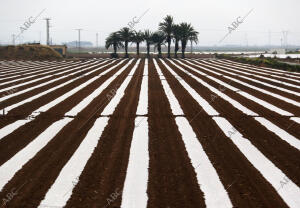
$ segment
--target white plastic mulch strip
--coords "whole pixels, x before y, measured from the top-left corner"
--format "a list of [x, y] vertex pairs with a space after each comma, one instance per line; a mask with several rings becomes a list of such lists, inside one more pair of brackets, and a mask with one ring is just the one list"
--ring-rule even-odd
[[141, 86], [141, 90], [140, 94], [139, 99], [137, 110], [137, 115], [144, 115], [148, 114], [148, 59], [146, 59], [144, 69], [142, 82]]
[[[100, 78], [97, 76], [94, 77], [84, 83], [80, 85], [63, 95], [57, 98], [51, 102], [43, 106], [36, 110], [32, 114], [32, 116], [36, 117], [37, 116], [42, 112], [46, 112], [47, 111], [56, 105], [62, 102], [79, 91], [95, 81], [96, 80]], [[111, 67], [107, 70], [111, 70], [115, 68], [120, 64], [124, 61], [122, 61], [120, 62], [112, 67]], [[106, 70], [105, 73], [107, 72]]]
[[[252, 89], [256, 90], [260, 92], [271, 96], [281, 100], [288, 103], [292, 104], [298, 107], [300, 107], [300, 103], [291, 99], [285, 97], [272, 92], [266, 90], [255, 86], [244, 82], [240, 80], [227, 76], [224, 76], [221, 74], [217, 73], [214, 71], [201, 66], [201, 68], [205, 70], [215, 74], [220, 75], [224, 77], [240, 84]], [[188, 61], [186, 61], [192, 65], [196, 66], [200, 67], [199, 66], [195, 64]]]
[[266, 119], [262, 117], [255, 117], [254, 119], [256, 120], [266, 128], [270, 131], [277, 135], [279, 137], [283, 140], [290, 144], [292, 146], [300, 150], [300, 140], [297, 138], [296, 138], [285, 131], [272, 123]]
[[241, 104], [228, 96], [220, 91], [220, 90], [213, 87], [207, 83], [205, 82], [201, 79], [190, 73], [183, 68], [176, 64], [172, 61], [170, 60], [171, 63], [178, 68], [196, 80], [211, 91], [223, 99], [227, 101], [236, 108], [245, 114], [252, 116], [258, 116], [258, 114], [252, 111]]
[[19, 120], [2, 128], [0, 130], [0, 140], [4, 138], [4, 137], [8, 135], [20, 127], [26, 124], [27, 123], [28, 123], [32, 120], [27, 119], [29, 120]]
[[[254, 146], [252, 144], [249, 140], [245, 138], [237, 131], [233, 134], [227, 134], [235, 128], [224, 118], [220, 117], [214, 117], [214, 119], [217, 124], [228, 138], [234, 143], [245, 156], [248, 160], [262, 175], [273, 187], [281, 197], [288, 206], [292, 208], [298, 208], [300, 203], [300, 188], [291, 180], [278, 168], [269, 160]], [[289, 180], [282, 189], [280, 182], [284, 179]]]
[[199, 186], [203, 192], [206, 206], [207, 207], [215, 208], [216, 207], [222, 207], [227, 208], [232, 206], [229, 196], [224, 187], [216, 171], [211, 162], [207, 156], [196, 136], [192, 128], [186, 118], [181, 117], [177, 117], [176, 120], [177, 125], [180, 132], [193, 167], [194, 167], [196, 173], [197, 179]]
[[144, 69], [143, 76], [148, 76], [148, 58], [146, 58], [145, 61], [145, 65]]
[[[148, 181], [149, 157], [148, 143], [149, 141], [148, 126], [148, 122], [147, 117], [142, 116], [138, 116], [135, 120], [135, 126], [131, 145], [128, 165], [126, 173], [126, 177], [124, 183], [122, 194], [121, 208], [146, 208], [148, 199], [147, 190]], [[139, 101], [137, 110], [136, 115], [144, 115], [148, 114], [148, 59], [146, 59], [143, 76], [141, 89], [139, 97]]]
[[[180, 115], [184, 115], [184, 114], [178, 102], [178, 101], [173, 93], [173, 92], [168, 83], [163, 75], [161, 75], [160, 78], [164, 91], [167, 97], [171, 107], [172, 113], [172, 114], [176, 116]], [[156, 69], [157, 69], [158, 73], [158, 74], [162, 74], [162, 72], [155, 59], [153, 59], [154, 64]]]
[[[228, 194], [225, 189], [219, 178], [217, 173], [206, 154], [196, 136], [192, 128], [186, 118], [182, 117], [176, 117], [176, 123], [181, 134], [187, 151], [190, 158], [196, 174], [199, 186], [204, 193], [205, 202], [207, 207], [231, 207], [232, 205], [230, 200]], [[170, 104], [174, 113], [173, 109], [177, 109], [183, 116], [183, 112], [175, 96], [172, 94], [173, 99], [168, 98]], [[157, 63], [154, 59], [154, 64], [159, 73], [162, 74], [161, 70], [157, 64]], [[166, 80], [164, 80], [163, 85], [165, 89], [167, 85], [171, 92], [171, 90]], [[172, 107], [176, 103], [176, 107]], [[170, 72], [174, 75], [176, 75], [172, 73], [173, 71]], [[206, 110], [209, 111], [209, 109]]]
[[123, 189], [122, 196], [121, 208], [146, 208], [148, 199], [147, 190], [148, 181], [149, 157], [148, 143], [149, 138], [148, 133], [148, 122], [146, 118], [141, 121], [137, 117], [135, 120], [135, 126], [139, 125], [134, 129], [132, 141], [130, 149], [129, 161], [125, 180]]
[[[9, 70], [8, 70], [5, 72], [0, 73], [0, 80], [9, 79], [19, 77], [26, 75], [29, 75], [35, 73], [40, 73], [44, 71], [48, 71], [44, 73], [47, 73], [52, 72], [48, 70], [54, 69], [59, 67], [59, 68], [63, 69], [67, 66], [73, 67], [80, 64], [81, 63], [72, 63], [70, 64], [65, 63], [58, 65], [40, 66], [26, 67], [24, 70], [24, 68], [21, 70], [16, 70], [12, 68]], [[41, 74], [37, 74], [35, 75], [39, 75]], [[2, 86], [2, 83], [1, 84]]]
[[[49, 78], [50, 77], [59, 75], [65, 73], [69, 73], [67, 72], [72, 71], [75, 69], [68, 66], [65, 67], [59, 69], [53, 70], [49, 72], [42, 73], [37, 75], [33, 75], [28, 77], [23, 77], [19, 79], [16, 79], [2, 83], [0, 83], [0, 86], [12, 83], [19, 81], [30, 79], [32, 80], [24, 82], [23, 82], [19, 84], [4, 88], [0, 90], [0, 92], [1, 92], [18, 87], [19, 87], [32, 83], [45, 79]], [[61, 71], [59, 73], [51, 74], [52, 73], [57, 71]], [[45, 75], [42, 77], [34, 79], [36, 77], [42, 76], [40, 75]], [[66, 70], [65, 70], [66, 68], [71, 68]], [[55, 68], [57, 68], [56, 66]], [[50, 74], [52, 75], [49, 75]]]
[[[82, 84], [65, 94], [57, 98], [51, 102], [43, 106], [42, 106], [30, 115], [28, 120], [20, 120], [6, 126], [0, 129], [0, 140], [4, 137], [11, 133], [17, 129], [21, 126], [31, 121], [32, 118], [32, 120], [42, 112], [44, 112], [48, 110], [66, 99], [85, 87], [97, 79], [99, 78], [96, 76], [86, 82]], [[115, 68], [116, 66], [116, 65], [112, 67], [110, 68]]]
[[[256, 147], [252, 145], [250, 141], [246, 139], [237, 131], [234, 135], [228, 134], [234, 127], [224, 118], [217, 117], [213, 117], [213, 118], [222, 130], [234, 143], [247, 158], [253, 164], [255, 168], [259, 170], [263, 175], [273, 186], [276, 190], [280, 184], [280, 180], [286, 177], [280, 169], [279, 169], [260, 152], [258, 151]], [[277, 191], [283, 199], [289, 206], [294, 207], [300, 202], [299, 193], [300, 195], [300, 188], [292, 182], [290, 183], [288, 188]], [[296, 140], [290, 135], [281, 129], [265, 119], [262, 120], [265, 121], [260, 123], [267, 128], [272, 131], [281, 132], [277, 134], [280, 138], [286, 141], [291, 145], [296, 147], [299, 145], [294, 143]], [[288, 195], [291, 190], [293, 193], [292, 195]], [[261, 121], [261, 118], [255, 118]], [[288, 135], [288, 139], [284, 138]], [[206, 112], [206, 108], [202, 108], [205, 110]]]
[[[241, 63], [228, 60], [223, 60], [223, 62], [227, 62], [235, 65], [247, 66], [253, 68], [255, 68], [255, 70], [258, 70], [266, 72], [280, 74], [280, 75], [284, 75], [292, 77], [299, 78], [300, 73], [294, 72], [290, 72], [276, 69], [272, 68], [260, 67], [256, 67], [252, 65], [248, 64], [241, 64]], [[299, 76], [294, 76], [297, 75]]]
[[[115, 76], [111, 76], [110, 78], [106, 80], [103, 84], [92, 93], [84, 99], [77, 105], [71, 109], [71, 110], [64, 114], [67, 116], [75, 116], [85, 108], [97, 97], [102, 93], [104, 89], [106, 89], [111, 82], [115, 79]], [[131, 60], [118, 71], [118, 72], [122, 72], [123, 71], [131, 64], [133, 60]], [[122, 63], [124, 61], [121, 61], [118, 65]], [[110, 69], [107, 73], [112, 70]]]
[[203, 64], [212, 68], [229, 74], [233, 76], [237, 76], [248, 80], [253, 82], [261, 84], [265, 86], [279, 90], [284, 92], [298, 96], [300, 96], [300, 93], [290, 90], [280, 87], [264, 82], [251, 78], [247, 77], [248, 76], [241, 75], [224, 70], [213, 66], [207, 62], [206, 61], [202, 61]]
[[[45, 197], [41, 203], [39, 207], [43, 207], [43, 204], [50, 204], [56, 206], [61, 206], [63, 207], [71, 196], [73, 190], [76, 185], [83, 170], [85, 166], [92, 154], [98, 143], [104, 129], [107, 125], [109, 118], [107, 117], [101, 117], [96, 120], [93, 126], [89, 131], [87, 135], [76, 151], [72, 156], [65, 166], [64, 166], [59, 175], [54, 183], [48, 191]], [[132, 70], [136, 70], [140, 60], [139, 60], [133, 68]], [[126, 66], [125, 69], [133, 61], [131, 60]], [[149, 170], [146, 168], [147, 172]], [[148, 147], [146, 150], [148, 151]], [[147, 179], [146, 182], [147, 185]]]
[[[248, 99], [253, 101], [272, 111], [284, 116], [294, 116], [293, 114], [287, 111], [281, 109], [265, 101], [260, 99], [253, 96], [248, 93], [239, 90], [235, 92], [243, 96]], [[225, 77], [232, 80], [244, 85], [252, 88], [252, 86], [230, 77], [224, 76]], [[227, 87], [228, 87], [228, 85], [221, 81], [218, 81], [218, 80], [214, 78], [213, 80]], [[177, 61], [191, 69], [197, 73], [199, 73], [195, 69], [179, 61]], [[268, 91], [260, 90], [257, 87], [256, 89], [262, 92], [266, 93]], [[298, 107], [299, 103], [298, 102], [294, 101], [292, 103], [297, 105]], [[273, 97], [278, 97], [278, 95], [271, 93], [269, 94], [272, 95], [276, 95]], [[295, 121], [295, 122], [299, 123], [299, 121], [291, 118], [290, 119]], [[207, 77], [211, 79], [210, 75], [209, 77], [208, 75]], [[202, 71], [201, 73], [203, 73]], [[233, 90], [232, 88], [231, 90]]]
[[[31, 78], [42, 75], [46, 75], [52, 73], [56, 71], [61, 71], [61, 72], [48, 76], [44, 76], [44, 77], [38, 79], [32, 80], [29, 82], [23, 82], [17, 85], [11, 86], [12, 87], [19, 87], [30, 83], [34, 81], [38, 81], [38, 80], [53, 76], [59, 75], [67, 72], [75, 70], [79, 68], [84, 67], [84, 66], [77, 66], [80, 64], [69, 64], [71, 65], [63, 64], [64, 67], [60, 66], [59, 66], [60, 68], [55, 70], [49, 71], [42, 73], [41, 73], [37, 75], [33, 75], [28, 77], [24, 77], [19, 79], [15, 79], [12, 81], [5, 82], [0, 84], [0, 86], [18, 81], [25, 80], [29, 78]], [[53, 68], [57, 68], [57, 66], [55, 67], [47, 68], [48, 70]], [[67, 69], [69, 70], [62, 71], [60, 70], [65, 70], [63, 69]], [[92, 65], [90, 64], [89, 64], [85, 66], [87, 66]], [[98, 63], [96, 62], [95, 62], [93, 63]], [[22, 74], [23, 77], [24, 74]], [[21, 76], [21, 75], [19, 75], [17, 76]], [[13, 78], [11, 77], [10, 77], [8, 78]], [[1, 91], [3, 90], [2, 88]], [[70, 69], [68, 69], [69, 67]]]
[[[4, 110], [5, 112], [6, 113], [7, 113], [13, 109], [20, 106], [24, 104], [32, 101], [49, 93], [53, 91], [69, 84], [81, 78], [82, 77], [77, 77], [75, 78], [70, 80], [54, 87], [42, 92], [37, 94], [22, 101], [6, 107], [4, 109], [0, 110], [0, 112]], [[69, 76], [88, 70], [89, 69], [83, 69], [81, 70], [68, 75], [67, 76]], [[94, 72], [95, 71], [101, 69], [99, 68], [98, 68], [94, 70], [85, 74], [85, 76], [89, 74]], [[65, 78], [66, 76], [64, 76], [59, 78], [57, 79], [59, 80]], [[108, 64], [105, 65], [101, 67], [102, 68], [108, 65]], [[108, 63], [111, 64], [115, 61]]]
[[[221, 81], [214, 78], [213, 80], [222, 85], [224, 85], [221, 87], [219, 87], [220, 92], [225, 90], [225, 88], [221, 88], [224, 86], [225, 86], [230, 89], [248, 99], [253, 101], [262, 106], [281, 115], [286, 116], [293, 116], [293, 114], [284, 110], [281, 109], [265, 101], [260, 99], [253, 96], [248, 93], [242, 91], [236, 88], [233, 88], [229, 85]], [[184, 71], [194, 78], [199, 82], [204, 85], [206, 86], [209, 84], [204, 83], [202, 80], [195, 76], [191, 74], [190, 74], [182, 68], [180, 66], [180, 69]], [[196, 69], [179, 61], [178, 62], [192, 70], [197, 73], [198, 73]], [[232, 101], [232, 98], [231, 100], [227, 100], [232, 104], [236, 103], [236, 101]], [[210, 79], [212, 78], [210, 76], [206, 76]], [[219, 96], [223, 98], [222, 95], [219, 95]], [[238, 107], [239, 105], [240, 104], [235, 105]], [[255, 115], [252, 114], [254, 117]], [[247, 114], [250, 115], [252, 115], [251, 114]]]
[[[135, 120], [135, 128], [134, 128], [132, 140], [130, 148], [129, 159], [122, 195], [121, 208], [146, 208], [147, 206], [148, 197], [147, 192], [149, 164], [149, 154], [148, 145], [149, 141], [148, 126], [148, 118], [143, 116], [138, 116]], [[148, 114], [148, 59], [146, 59], [145, 63], [143, 76], [141, 89], [139, 97], [139, 101], [137, 110], [136, 115], [144, 115]]]
[[103, 131], [106, 126], [108, 122], [108, 117], [101, 117], [96, 120], [92, 128], [91, 128], [82, 142], [70, 159], [65, 165], [54, 182], [44, 198], [41, 202], [39, 207], [43, 208], [45, 203], [45, 205], [51, 204], [51, 206], [64, 207], [70, 197], [75, 186], [78, 182], [81, 174], [87, 162], [91, 156], [99, 141]]
[[226, 62], [222, 61], [213, 61], [213, 63], [217, 63], [230, 67], [235, 67], [237, 69], [246, 71], [250, 72], [254, 72], [260, 74], [273, 77], [287, 80], [295, 82], [300, 83], [300, 80], [295, 79], [286, 77], [283, 76], [286, 74], [282, 73], [280, 75], [282, 76], [277, 75], [269, 74], [271, 73], [262, 72], [253, 67], [254, 68], [250, 67], [246, 67], [242, 65], [236, 65], [230, 64]]
[[293, 114], [284, 110], [281, 109], [265, 101], [260, 99], [253, 96], [248, 93], [240, 91], [236, 93], [238, 93], [239, 94], [250, 100], [251, 100], [257, 103], [270, 110], [283, 116], [293, 116]]
[[[283, 70], [277, 70], [273, 68], [262, 67], [260, 68], [265, 69], [271, 71], [278, 71], [279, 72]], [[299, 79], [300, 73], [300, 72], [286, 72], [289, 73], [291, 76], [291, 74], [294, 75], [299, 75], [297, 76]]]
[[[300, 145], [299, 146], [300, 142], [299, 140], [280, 128], [271, 122], [264, 118], [260, 117], [255, 117], [255, 121], [256, 120], [263, 126], [274, 133], [280, 138], [285, 141], [289, 143], [290, 145], [299, 149]], [[208, 84], [204, 82], [200, 79], [191, 74], [189, 75], [191, 76], [203, 85], [207, 87], [219, 96], [226, 100], [232, 105], [239, 110], [246, 114], [253, 116], [257, 116], [259, 115], [251, 111], [237, 102], [236, 100], [226, 98], [227, 96], [222, 95], [223, 93], [217, 91], [220, 91], [208, 85]], [[183, 71], [185, 71], [184, 69], [177, 65], [172, 63]], [[284, 113], [288, 114], [288, 112], [283, 111], [280, 113], [284, 114]], [[244, 95], [247, 96], [247, 94]]]
[[3, 74], [8, 75], [12, 75], [22, 73], [27, 73], [31, 71], [37, 70], [42, 71], [50, 69], [48, 68], [53, 68], [54, 66], [59, 67], [65, 66], [67, 63], [63, 62], [65, 63], [55, 64], [51, 64], [35, 65], [31, 65], [31, 66], [23, 64], [18, 66], [14, 66], [6, 67], [7, 68], [0, 67], [1, 68], [2, 68], [0, 72], [0, 77], [4, 76], [3, 75]]
[[55, 136], [63, 127], [69, 123], [72, 119], [68, 118], [64, 118], [64, 119], [58, 121], [54, 123], [49, 127], [30, 143], [25, 147], [21, 150], [9, 160], [2, 165], [0, 167], [0, 192], [3, 188], [8, 182], [14, 176], [17, 171], [21, 169], [23, 165], [24, 165], [40, 151], [51, 139], [55, 137]]
[[[57, 81], [58, 80], [62, 79], [75, 74], [79, 72], [78, 71], [71, 74], [67, 75], [54, 79], [50, 80], [44, 83], [36, 85], [32, 87], [27, 88], [16, 92], [17, 93], [9, 94], [0, 98], [0, 102], [16, 96], [30, 91], [34, 89], [36, 89], [49, 84]], [[102, 63], [94, 65], [93, 65], [89, 67], [83, 69], [80, 71], [86, 70], [91, 68], [96, 67], [102, 64]], [[16, 87], [14, 86], [9, 88], [11, 88], [11, 89]], [[92, 71], [95, 71], [99, 69], [96, 69]], [[102, 68], [105, 66], [100, 67]], [[74, 70], [74, 69], [75, 68], [71, 69]], [[88, 75], [88, 74], [89, 73], [85, 74]]]
[[[199, 104], [203, 109], [204, 110], [206, 111], [208, 115], [213, 116], [218, 116], [219, 114], [207, 101], [203, 98], [191, 87], [187, 84], [184, 80], [180, 79], [177, 78], [177, 79], [180, 83], [186, 90]], [[166, 64], [161, 58], [160, 60], [163, 64], [170, 72], [173, 76], [177, 77], [177, 75], [173, 70], [173, 69]]]
[[299, 124], [300, 124], [300, 117], [294, 117], [290, 118], [290, 119]]
[[131, 70], [129, 74], [131, 74], [131, 76], [127, 76], [125, 80], [117, 90], [114, 94], [115, 94], [113, 98], [111, 99], [109, 104], [106, 106], [101, 115], [103, 116], [107, 116], [112, 115], [124, 94], [126, 89], [129, 84], [129, 83], [133, 76], [132, 76], [136, 70], [139, 64], [141, 59], [138, 59], [138, 60], [134, 66]]
[[[291, 87], [297, 88], [300, 89], [300, 86], [284, 82], [283, 82], [279, 80], [274, 79], [262, 76], [254, 74], [255, 73], [250, 73], [243, 71], [242, 67], [241, 69], [236, 69], [232, 67], [221, 64], [219, 64], [215, 62], [211, 63], [208, 64], [210, 64], [225, 68], [226, 69], [232, 70], [232, 71], [240, 73], [246, 75], [256, 77], [262, 79], [263, 79], [277, 83]], [[208, 63], [207, 61], [206, 63]]]
[[[47, 71], [53, 69], [51, 68], [56, 68], [58, 67], [44, 68], [43, 68], [35, 66], [34, 68], [27, 69], [15, 71], [14, 69], [11, 69], [4, 72], [5, 71], [1, 71], [0, 76], [0, 81], [4, 80], [9, 79], [20, 77], [24, 75], [29, 75], [35, 73], [40, 73], [47, 70]], [[64, 64], [59, 67], [67, 66]]]

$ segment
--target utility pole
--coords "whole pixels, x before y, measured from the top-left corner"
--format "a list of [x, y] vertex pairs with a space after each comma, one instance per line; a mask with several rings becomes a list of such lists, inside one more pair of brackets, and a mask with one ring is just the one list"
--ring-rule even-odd
[[84, 30], [82, 29], [74, 29], [78, 31], [78, 53], [80, 53], [80, 46], [81, 48], [80, 41], [80, 36], [81, 30]]
[[50, 41], [49, 28], [50, 26], [49, 21], [52, 19], [48, 18], [43, 19], [46, 20], [46, 27], [47, 41], [47, 45], [50, 45]]
[[96, 33], [96, 49], [98, 49], [98, 33]]
[[288, 46], [288, 31], [282, 31], [283, 35], [283, 43], [285, 48], [289, 47]]
[[271, 46], [271, 31], [269, 29], [268, 34], [268, 44], [270, 48]]
[[245, 34], [245, 43], [247, 50], [248, 48], [248, 36], [246, 32]]
[[15, 45], [15, 43], [16, 35], [14, 33], [12, 36], [12, 44]]

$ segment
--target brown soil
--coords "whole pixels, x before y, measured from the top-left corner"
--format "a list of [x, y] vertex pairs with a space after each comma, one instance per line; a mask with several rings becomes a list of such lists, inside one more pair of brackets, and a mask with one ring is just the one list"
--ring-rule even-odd
[[[148, 79], [149, 95], [149, 113], [145, 117], [149, 124], [149, 175], [147, 192], [149, 208], [180, 208], [185, 207], [196, 208], [205, 207], [205, 197], [197, 181], [196, 174], [186, 150], [159, 77], [152, 60], [150, 58]], [[217, 172], [223, 185], [228, 193], [234, 207], [288, 207], [271, 185], [221, 130], [214, 121], [202, 108], [160, 61], [156, 59], [165, 77], [204, 150]], [[137, 128], [134, 124], [143, 75], [144, 59], [142, 59], [113, 115], [109, 116], [108, 124], [104, 130], [97, 146], [88, 161], [65, 207], [89, 207], [96, 208], [104, 206], [118, 208], [121, 204], [121, 195], [107, 206], [107, 199], [117, 190], [122, 191], [126, 174], [133, 131]], [[135, 59], [111, 84], [67, 125], [8, 182], [0, 193], [0, 199], [6, 198], [7, 194], [13, 189], [24, 185], [13, 199], [9, 201], [5, 207], [15, 208], [19, 207], [30, 208], [37, 207], [43, 199], [47, 192], [58, 176], [61, 170], [71, 157], [84, 139], [86, 135], [109, 102], [107, 95], [113, 90], [119, 88], [126, 78], [137, 60]], [[300, 187], [300, 152], [258, 123], [253, 117], [245, 115], [220, 97], [212, 100], [213, 93], [208, 89], [173, 65], [166, 59], [165, 61], [170, 67], [217, 111], [226, 119], [263, 154], [296, 184]], [[52, 124], [62, 118], [71, 109], [100, 86], [130, 60], [126, 60], [122, 64], [104, 76], [99, 76], [95, 81], [46, 112], [42, 113], [33, 120], [0, 140], [0, 167], [21, 150]], [[13, 110], [7, 116], [1, 116], [0, 128], [21, 119], [25, 118], [38, 108], [48, 103], [108, 69], [120, 61], [113, 63], [87, 76], [82, 76], [77, 80], [67, 85]], [[223, 93], [280, 127], [295, 137], [300, 138], [300, 125], [292, 121], [288, 117], [280, 115], [224, 87]], [[198, 67], [191, 65], [181, 59], [184, 63], [193, 67], [261, 99], [273, 104], [300, 117], [299, 108], [285, 102], [204, 70], [202, 66], [224, 74], [231, 76], [224, 72], [211, 68], [209, 64], [193, 61]], [[42, 92], [81, 75], [80, 73], [12, 98], [0, 103], [0, 108], [6, 107]], [[234, 77], [243, 81], [300, 102], [300, 98], [238, 77]], [[219, 90], [219, 84], [195, 72], [176, 62], [175, 63]], [[52, 63], [38, 62], [31, 70], [56, 66], [61, 69], [66, 63], [56, 62]], [[21, 90], [58, 77], [53, 71], [53, 77], [19, 88]], [[217, 68], [224, 69], [222, 63], [218, 64], [211, 64]], [[82, 62], [80, 66], [83, 70], [87, 66]], [[243, 70], [243, 68], [235, 66], [236, 69]], [[22, 66], [22, 61], [16, 64]], [[202, 168], [201, 163], [197, 168]], [[93, 67], [89, 71], [97, 68]]]

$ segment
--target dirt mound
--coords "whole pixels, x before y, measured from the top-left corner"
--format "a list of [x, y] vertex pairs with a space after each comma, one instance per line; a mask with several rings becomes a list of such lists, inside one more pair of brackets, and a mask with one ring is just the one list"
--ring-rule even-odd
[[0, 59], [19, 60], [57, 60], [62, 59], [62, 56], [57, 52], [53, 49], [47, 46], [41, 45], [20, 45], [16, 46], [8, 46], [0, 47]]

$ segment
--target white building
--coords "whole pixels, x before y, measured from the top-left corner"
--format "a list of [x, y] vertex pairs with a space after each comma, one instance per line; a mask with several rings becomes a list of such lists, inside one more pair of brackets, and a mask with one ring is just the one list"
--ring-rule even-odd
[[267, 52], [270, 54], [286, 54], [286, 50], [284, 49], [271, 49], [271, 50]]

